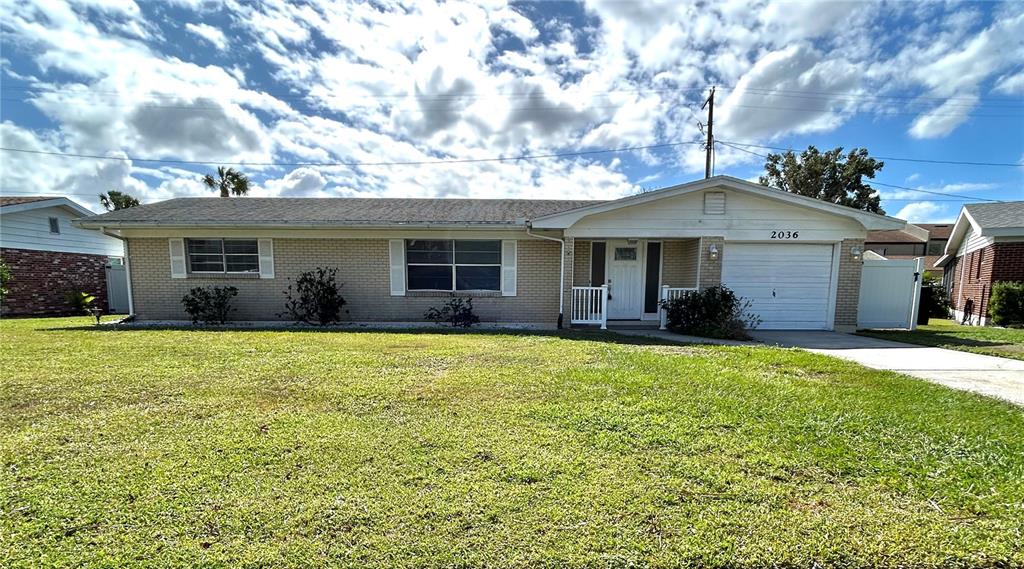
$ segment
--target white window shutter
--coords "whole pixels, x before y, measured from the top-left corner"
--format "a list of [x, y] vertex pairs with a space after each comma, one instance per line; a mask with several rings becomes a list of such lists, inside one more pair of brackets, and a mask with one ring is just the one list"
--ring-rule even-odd
[[258, 239], [259, 273], [261, 279], [272, 279], [275, 277], [274, 268], [274, 263], [273, 240], [268, 238], [266, 239]]
[[517, 292], [517, 240], [502, 240], [501, 288], [502, 296], [516, 296]]
[[169, 242], [170, 260], [171, 278], [187, 278], [187, 268], [186, 264], [184, 239], [180, 238], [170, 238]]
[[405, 282], [405, 241], [402, 239], [391, 239], [389, 243], [390, 277], [390, 292], [391, 296], [405, 296], [406, 289]]

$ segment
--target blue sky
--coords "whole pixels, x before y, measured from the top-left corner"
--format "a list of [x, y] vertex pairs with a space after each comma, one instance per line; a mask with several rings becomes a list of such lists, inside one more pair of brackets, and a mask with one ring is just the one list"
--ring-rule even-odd
[[[210, 195], [197, 180], [214, 166], [141, 161], [137, 159], [233, 162], [253, 179], [255, 196], [314, 196], [612, 198], [703, 177], [700, 106], [710, 85], [718, 85], [715, 127], [718, 140], [755, 146], [717, 146], [715, 172], [753, 179], [762, 171], [764, 148], [865, 147], [875, 156], [1024, 164], [1024, 3], [716, 2], [706, 6], [678, 2], [364, 3], [83, 0], [61, 3], [0, 0], [2, 34], [0, 132], [3, 147], [59, 154], [84, 154], [136, 160], [108, 160], [0, 151], [0, 191], [5, 195], [64, 194], [96, 210], [99, 191], [126, 190], [147, 202], [182, 196]], [[1024, 168], [920, 163], [889, 159], [877, 181], [935, 193], [878, 186], [886, 212], [919, 222], [952, 221], [965, 199], [1024, 200]], [[331, 166], [323, 163], [408, 162], [561, 153], [677, 143], [649, 150], [529, 160], [410, 166]]]

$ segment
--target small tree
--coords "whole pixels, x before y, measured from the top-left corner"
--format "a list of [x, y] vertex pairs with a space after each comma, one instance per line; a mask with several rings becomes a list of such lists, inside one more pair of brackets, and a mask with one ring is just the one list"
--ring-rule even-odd
[[205, 175], [202, 179], [203, 183], [211, 190], [219, 191], [220, 197], [226, 198], [232, 195], [237, 196], [244, 196], [248, 194], [249, 190], [249, 179], [243, 174], [236, 171], [232, 168], [217, 167], [217, 179], [209, 174]]
[[129, 194], [114, 190], [112, 190], [104, 194], [100, 194], [99, 199], [102, 206], [108, 211], [112, 211], [130, 208], [140, 205], [139, 200]]
[[340, 321], [341, 308], [347, 303], [339, 293], [339, 285], [335, 281], [337, 269], [319, 267], [314, 270], [305, 272], [299, 275], [294, 284], [290, 284], [285, 292], [287, 300], [285, 304], [285, 312], [293, 321], [321, 325], [321, 326]]
[[208, 286], [192, 288], [182, 299], [185, 310], [191, 318], [193, 324], [197, 324], [201, 320], [207, 324], [225, 324], [230, 313], [235, 310], [231, 305], [231, 299], [238, 294], [238, 288], [231, 286], [226, 287]]
[[855, 148], [843, 157], [843, 148], [839, 147], [823, 153], [813, 146], [809, 146], [807, 150], [800, 153], [799, 158], [792, 150], [779, 154], [770, 153], [765, 164], [766, 175], [759, 177], [760, 184], [793, 193], [878, 214], [886, 213], [880, 206], [880, 197], [872, 187], [864, 182], [864, 178], [874, 178], [875, 174], [884, 167], [884, 163], [871, 158], [865, 148]]

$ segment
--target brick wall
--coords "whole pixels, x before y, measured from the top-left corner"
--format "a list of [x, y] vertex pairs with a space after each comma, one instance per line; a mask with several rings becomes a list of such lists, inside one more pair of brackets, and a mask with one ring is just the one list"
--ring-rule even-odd
[[[722, 263], [723, 255], [727, 254], [725, 250], [724, 237], [703, 237], [699, 243], [700, 267], [700, 274], [698, 278], [699, 288], [703, 289], [720, 285], [722, 277]], [[719, 253], [718, 259], [712, 260], [710, 256], [710, 249], [711, 245], [715, 245]]]
[[837, 330], [854, 330], [857, 325], [859, 300], [863, 261], [852, 257], [851, 250], [856, 247], [864, 251], [864, 239], [844, 239], [841, 244], [839, 259], [837, 293], [835, 311], [834, 325]]
[[65, 293], [69, 291], [87, 292], [97, 297], [97, 304], [103, 311], [107, 310], [107, 294], [105, 268], [107, 256], [5, 248], [0, 250], [0, 256], [10, 268], [12, 278], [8, 285], [9, 293], [2, 306], [4, 315], [64, 315], [69, 314]]
[[[424, 293], [410, 292], [404, 297], [390, 297], [388, 240], [384, 239], [274, 239], [275, 279], [223, 276], [208, 276], [171, 279], [168, 240], [163, 238], [129, 240], [129, 258], [135, 312], [143, 320], [182, 320], [187, 318], [180, 301], [191, 287], [209, 285], [232, 285], [240, 290], [233, 304], [238, 310], [233, 315], [234, 320], [277, 320], [285, 302], [284, 291], [299, 273], [321, 266], [338, 268], [337, 282], [344, 284], [340, 292], [347, 302], [342, 320], [359, 321], [420, 321], [427, 307], [440, 305], [449, 295], [445, 293]], [[484, 322], [527, 322], [554, 325], [558, 315], [559, 244], [551, 241], [519, 240], [518, 245], [517, 278], [517, 297], [503, 297], [496, 293], [474, 296], [474, 309]]]
[[699, 239], [681, 241], [663, 241], [662, 270], [662, 284], [666, 284], [672, 287], [697, 287], [697, 258], [700, 252]]
[[592, 242], [588, 240], [575, 240], [574, 245], [573, 268], [573, 286], [598, 286], [602, 283], [595, 285], [591, 284], [591, 264]]
[[951, 276], [950, 298], [953, 309], [958, 313], [957, 318], [962, 319], [964, 310], [969, 299], [973, 301], [971, 322], [984, 324], [988, 316], [988, 303], [993, 283], [1003, 281], [1024, 281], [1024, 243], [996, 243], [958, 257]]

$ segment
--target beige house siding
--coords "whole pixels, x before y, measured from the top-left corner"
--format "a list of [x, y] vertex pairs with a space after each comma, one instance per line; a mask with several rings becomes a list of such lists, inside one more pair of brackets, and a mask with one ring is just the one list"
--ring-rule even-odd
[[668, 285], [672, 287], [697, 287], [699, 240], [693, 239], [680, 241], [663, 241], [662, 264], [663, 262], [661, 284]]
[[572, 286], [595, 286], [590, 283], [591, 276], [591, 265], [592, 241], [586, 240], [574, 240], [573, 279]]
[[[388, 239], [273, 239], [275, 279], [210, 276], [171, 279], [168, 239], [162, 238], [130, 238], [129, 257], [134, 310], [140, 320], [182, 320], [187, 318], [180, 301], [191, 287], [209, 285], [232, 285], [240, 290], [233, 303], [237, 310], [232, 316], [233, 320], [277, 320], [285, 302], [284, 290], [301, 272], [321, 266], [338, 268], [337, 282], [343, 283], [341, 293], [347, 302], [343, 321], [420, 321], [427, 307], [440, 305], [449, 294], [408, 292], [403, 298], [390, 296]], [[554, 325], [558, 312], [559, 243], [537, 240], [520, 240], [518, 244], [517, 277], [517, 297], [503, 297], [498, 293], [474, 296], [474, 309], [484, 322], [526, 322]]]
[[852, 330], [857, 327], [859, 298], [863, 261], [852, 257], [851, 250], [855, 247], [860, 248], [863, 252], [865, 240], [861, 239], [844, 239], [841, 244], [837, 281], [837, 290], [834, 325], [837, 330]]
[[[700, 267], [699, 286], [702, 289], [721, 285], [722, 265], [723, 254], [727, 254], [725, 250], [725, 243], [723, 237], [703, 237], [699, 242]], [[718, 259], [712, 260], [710, 256], [710, 249], [712, 245], [716, 246], [719, 253]]]

